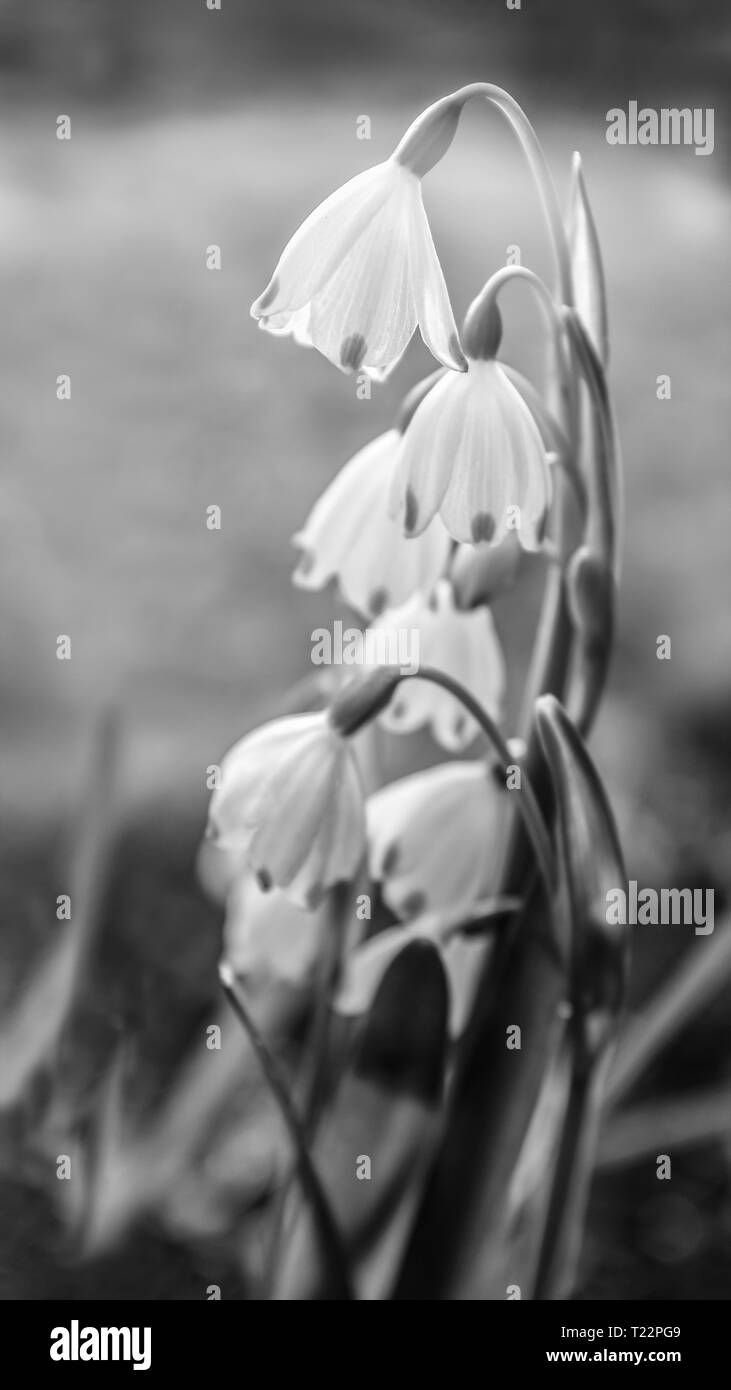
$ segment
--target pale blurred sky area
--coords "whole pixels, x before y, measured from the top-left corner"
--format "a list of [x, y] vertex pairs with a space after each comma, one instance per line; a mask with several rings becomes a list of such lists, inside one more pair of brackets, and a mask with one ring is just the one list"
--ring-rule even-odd
[[[3, 639], [0, 697], [5, 806], [41, 813], [65, 797], [88, 722], [101, 705], [116, 704], [126, 716], [134, 795], [161, 790], [174, 803], [202, 797], [200, 770], [307, 668], [310, 630], [330, 614], [330, 599], [292, 594], [290, 537], [329, 478], [352, 453], [387, 424], [401, 395], [430, 365], [416, 341], [398, 373], [367, 402], [319, 356], [258, 333], [247, 311], [302, 216], [342, 180], [386, 156], [419, 108], [463, 82], [483, 78], [509, 87], [537, 125], [563, 198], [573, 149], [580, 148], [604, 249], [610, 300], [612, 378], [627, 475], [624, 584], [612, 699], [603, 737], [608, 757], [638, 776], [636, 755], [664, 720], [698, 718], [728, 699], [728, 229], [725, 120], [718, 100], [728, 68], [729, 20], [722, 4], [527, 2], [520, 11], [497, 3], [268, 4], [267, 0], [223, 0], [221, 12], [208, 12], [203, 0], [67, 0], [6, 0], [0, 6], [0, 255], [3, 484], [0, 493], [0, 629]], [[497, 115], [478, 108], [467, 112], [453, 148], [425, 185], [425, 199], [457, 316], [514, 242], [541, 273], [551, 272], [543, 225], [519, 152]], [[634, 100], [654, 106], [716, 106], [716, 149], [704, 159], [688, 148], [611, 147], [605, 140], [607, 110]], [[506, 356], [533, 371], [541, 364], [540, 324], [518, 290], [508, 300]], [[496, 616], [518, 672], [535, 608], [512, 599]], [[657, 663], [654, 641], [661, 632], [673, 636], [673, 661]], [[224, 510], [221, 533], [206, 530], [204, 509], [215, 502]], [[72, 661], [56, 661], [57, 634], [72, 636]], [[72, 140], [54, 138], [58, 113], [72, 116]], [[221, 272], [206, 270], [205, 247], [222, 246]], [[71, 375], [72, 399], [56, 401], [57, 374]], [[656, 399], [659, 374], [672, 377], [672, 400]], [[356, 139], [356, 117], [371, 117], [371, 141]]]

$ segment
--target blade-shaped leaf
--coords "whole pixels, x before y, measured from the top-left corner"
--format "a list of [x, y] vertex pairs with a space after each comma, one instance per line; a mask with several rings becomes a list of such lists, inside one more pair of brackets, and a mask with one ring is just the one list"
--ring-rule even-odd
[[606, 366], [609, 353], [607, 309], [604, 272], [598, 235], [585, 184], [580, 154], [574, 153], [572, 169], [572, 180], [569, 203], [568, 226], [574, 301], [602, 363]]
[[100, 721], [93, 748], [90, 783], [77, 840], [72, 850], [69, 883], [72, 914], [70, 922], [54, 924], [58, 936], [46, 958], [38, 966], [0, 1030], [0, 1110], [16, 1105], [37, 1072], [52, 1063], [75, 1003], [83, 969], [99, 921], [114, 831], [114, 786], [116, 778], [118, 738], [116, 722], [110, 714]]
[[[375, 997], [351, 1069], [347, 1072], [313, 1139], [312, 1156], [347, 1249], [352, 1281], [361, 1300], [387, 1298], [435, 1137], [442, 1100], [447, 1048], [447, 981], [439, 952], [429, 940], [415, 940], [408, 943], [386, 970]], [[280, 1300], [312, 1300], [327, 1296], [321, 1259], [310, 1212], [297, 1189], [292, 1189], [285, 1218], [281, 1255], [274, 1282], [273, 1297]]]
[[611, 893], [626, 886], [627, 877], [614, 819], [601, 780], [577, 731], [556, 698], [547, 694], [537, 701], [536, 720], [541, 742], [550, 768], [557, 809], [557, 834], [567, 907], [571, 924], [571, 1002], [584, 1018], [589, 1046], [595, 1051], [601, 1047], [612, 1026], [623, 996], [628, 942], [626, 926], [607, 921]]

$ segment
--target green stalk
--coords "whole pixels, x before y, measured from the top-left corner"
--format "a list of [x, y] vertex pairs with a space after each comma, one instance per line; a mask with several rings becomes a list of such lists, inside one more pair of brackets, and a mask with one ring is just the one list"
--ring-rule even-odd
[[302, 1125], [291, 1099], [287, 1082], [257, 1027], [237, 987], [233, 972], [226, 962], [222, 962], [219, 968], [221, 983], [235, 1014], [245, 1031], [258, 1059], [271, 1094], [279, 1110], [297, 1157], [299, 1175], [303, 1190], [310, 1203], [315, 1223], [330, 1270], [335, 1299], [351, 1301], [353, 1297], [345, 1253], [336, 1222], [313, 1164]]
[[[401, 680], [422, 679], [441, 687], [460, 701], [482, 730], [496, 753], [503, 773], [507, 774], [508, 768], [514, 764], [515, 760], [496, 724], [480, 703], [455, 679], [433, 668], [423, 666], [418, 672], [401, 675]], [[533, 849], [550, 905], [555, 885], [555, 872], [553, 851], [538, 801], [527, 773], [521, 767], [521, 792], [518, 803], [524, 827]]]
[[561, 301], [568, 306], [573, 303], [570, 251], [555, 187], [538, 137], [524, 110], [508, 92], [494, 84], [479, 82], [464, 86], [445, 100], [464, 103], [473, 98], [483, 98], [496, 107], [508, 121], [518, 136], [539, 193], [556, 262]]

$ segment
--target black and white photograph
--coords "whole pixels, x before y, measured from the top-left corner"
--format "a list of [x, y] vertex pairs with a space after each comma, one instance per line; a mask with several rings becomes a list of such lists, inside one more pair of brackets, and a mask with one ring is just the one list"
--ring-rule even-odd
[[[166, 1370], [161, 1305], [262, 1302], [474, 1302], [562, 1306], [486, 1313], [515, 1370], [561, 1362], [706, 1365], [691, 1323], [731, 1297], [731, 524], [729, 366], [731, 192], [727, 149], [731, 14], [721, 0], [367, 0], [0, 0], [0, 576], [0, 1325], [6, 1333], [26, 1306], [42, 1375]], [[191, 1310], [190, 1337], [206, 1342], [254, 1326], [232, 1308]]]

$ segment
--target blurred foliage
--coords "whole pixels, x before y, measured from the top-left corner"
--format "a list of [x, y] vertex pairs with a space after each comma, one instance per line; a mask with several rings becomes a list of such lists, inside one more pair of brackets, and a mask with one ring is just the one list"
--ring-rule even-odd
[[474, 78], [488, 62], [491, 74], [504, 67], [523, 73], [533, 86], [570, 76], [574, 93], [624, 86], [630, 94], [649, 100], [648, 84], [682, 82], [685, 100], [701, 77], [706, 91], [724, 81], [730, 26], [728, 9], [722, 0], [707, 0], [701, 8], [691, 0], [621, 0], [590, 7], [582, 0], [527, 0], [522, 9], [508, 10], [504, 0], [454, 0], [447, 9], [437, 0], [370, 0], [367, 5], [328, 0], [222, 0], [220, 12], [207, 11], [205, 0], [16, 0], [4, 0], [0, 8], [0, 68], [23, 77], [29, 84], [106, 100], [169, 89], [224, 94], [245, 82], [248, 91], [269, 87], [273, 73], [289, 73], [305, 82], [314, 71], [356, 80], [367, 68], [399, 68], [408, 83], [410, 69], [459, 64]]

